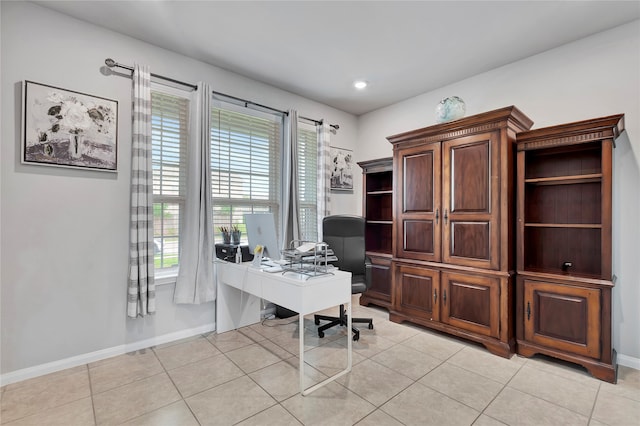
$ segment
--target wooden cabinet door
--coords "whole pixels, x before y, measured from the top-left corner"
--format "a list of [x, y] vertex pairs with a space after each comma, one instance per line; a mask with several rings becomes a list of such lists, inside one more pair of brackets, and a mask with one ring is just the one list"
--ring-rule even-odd
[[367, 295], [372, 298], [381, 299], [390, 302], [391, 300], [391, 284], [392, 280], [391, 271], [391, 258], [375, 257], [371, 256], [371, 286], [367, 291]]
[[443, 143], [443, 217], [443, 261], [447, 263], [489, 269], [499, 269], [499, 257], [500, 231], [498, 222], [500, 201], [499, 182], [499, 132], [491, 132], [483, 134], [464, 137], [449, 141]]
[[441, 229], [440, 191], [441, 185], [441, 155], [439, 142], [401, 150], [394, 158], [395, 163], [397, 191], [395, 227], [396, 225], [394, 256], [403, 258], [431, 261], [441, 261]]
[[463, 329], [476, 333], [492, 337], [499, 337], [500, 303], [500, 284], [498, 278], [462, 274], [458, 273], [442, 272], [442, 280], [441, 284], [442, 292], [441, 302], [442, 306], [442, 322]]
[[530, 280], [524, 280], [524, 332], [525, 340], [548, 347], [594, 358], [600, 358], [601, 313], [600, 308], [600, 290], [596, 288], [579, 287], [555, 283]]
[[440, 317], [439, 304], [438, 300], [440, 293], [440, 271], [418, 267], [414, 267], [402, 265], [395, 265], [394, 297], [393, 304], [395, 310], [409, 316], [429, 320], [438, 321]]

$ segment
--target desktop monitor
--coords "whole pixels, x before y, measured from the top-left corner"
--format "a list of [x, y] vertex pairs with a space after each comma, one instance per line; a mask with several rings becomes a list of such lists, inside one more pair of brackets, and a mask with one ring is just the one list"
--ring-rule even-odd
[[264, 247], [264, 252], [266, 256], [273, 260], [280, 260], [281, 256], [280, 249], [277, 238], [274, 217], [272, 213], [257, 213], [255, 214], [245, 214], [244, 219], [250, 251], [253, 253], [256, 245], [260, 245]]

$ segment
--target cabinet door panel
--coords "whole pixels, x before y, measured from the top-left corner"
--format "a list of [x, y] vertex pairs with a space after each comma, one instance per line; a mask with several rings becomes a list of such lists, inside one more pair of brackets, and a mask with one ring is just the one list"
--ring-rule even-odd
[[490, 213], [489, 199], [491, 195], [490, 180], [490, 141], [484, 137], [478, 141], [474, 140], [463, 144], [456, 143], [447, 145], [451, 170], [449, 185], [451, 193], [450, 213], [472, 212]]
[[395, 294], [394, 307], [396, 310], [405, 314], [421, 318], [435, 321], [439, 320], [439, 305], [438, 301], [439, 293], [439, 272], [431, 269], [403, 266], [396, 266], [396, 279], [394, 283]]
[[525, 340], [565, 351], [596, 358], [600, 357], [600, 289], [577, 287], [552, 283], [524, 280], [524, 328]]
[[396, 194], [395, 237], [395, 256], [411, 259], [434, 261], [441, 261], [441, 210], [440, 206], [441, 184], [441, 143], [434, 143], [424, 146], [414, 147], [401, 150], [394, 156], [397, 190]]
[[498, 224], [500, 200], [499, 181], [499, 135], [496, 131], [483, 134], [464, 137], [449, 141], [443, 143], [443, 186], [442, 190], [443, 202], [443, 240], [442, 255], [445, 262], [460, 265], [490, 269], [499, 269], [500, 230]]
[[411, 155], [404, 156], [404, 185], [403, 212], [431, 212], [435, 211], [434, 189], [434, 183], [435, 173], [440, 172], [434, 170], [436, 154], [432, 151], [428, 151]]
[[451, 226], [451, 230], [453, 237], [451, 240], [451, 256], [490, 260], [491, 256], [490, 249], [491, 248], [489, 235], [490, 231], [490, 222], [474, 222], [452, 221]]
[[434, 225], [433, 221], [423, 220], [406, 220], [404, 223], [404, 237], [403, 246], [405, 251], [411, 251], [424, 253], [433, 255], [435, 253], [434, 240]]
[[376, 297], [380, 297], [387, 301], [391, 301], [391, 267], [390, 269], [391, 259], [371, 257], [371, 287], [367, 291], [372, 297], [374, 292]]
[[499, 337], [500, 291], [499, 279], [455, 273], [442, 272], [442, 322], [477, 333], [493, 337]]

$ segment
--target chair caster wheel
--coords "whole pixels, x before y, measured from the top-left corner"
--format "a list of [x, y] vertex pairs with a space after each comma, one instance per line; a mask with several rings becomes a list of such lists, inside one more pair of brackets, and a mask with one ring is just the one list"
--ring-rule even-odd
[[359, 339], [359, 335], [354, 335], [353, 337], [353, 341], [358, 341]]
[[318, 334], [319, 338], [323, 338], [325, 334], [323, 333], [325, 332], [319, 331]]
[[374, 328], [372, 323], [370, 323], [368, 327], [371, 331], [373, 328]]

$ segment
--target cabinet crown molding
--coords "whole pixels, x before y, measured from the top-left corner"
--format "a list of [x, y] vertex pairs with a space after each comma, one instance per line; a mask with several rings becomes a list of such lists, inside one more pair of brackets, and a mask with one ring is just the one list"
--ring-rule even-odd
[[387, 137], [388, 141], [394, 145], [409, 140], [421, 139], [421, 142], [431, 142], [457, 138], [463, 136], [499, 129], [504, 127], [506, 122], [506, 127], [516, 132], [528, 131], [534, 122], [523, 113], [516, 106], [510, 106], [456, 120], [410, 131]]
[[358, 165], [362, 168], [370, 171], [385, 170], [392, 170], [392, 157], [387, 157], [385, 158], [375, 159], [357, 162]]
[[617, 114], [610, 116], [586, 120], [531, 130], [519, 133], [517, 134], [518, 151], [523, 151], [565, 145], [572, 145], [591, 142], [606, 139], [610, 139], [615, 140], [624, 130], [624, 114]]

